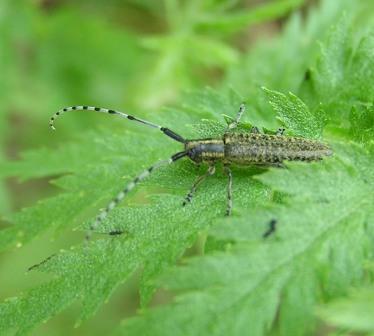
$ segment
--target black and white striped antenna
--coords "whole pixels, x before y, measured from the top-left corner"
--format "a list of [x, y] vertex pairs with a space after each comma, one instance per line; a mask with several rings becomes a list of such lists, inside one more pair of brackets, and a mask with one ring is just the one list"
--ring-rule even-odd
[[169, 129], [153, 123], [133, 116], [122, 112], [110, 109], [103, 108], [90, 106], [72, 106], [61, 109], [53, 115], [50, 119], [49, 124], [52, 129], [55, 130], [54, 123], [56, 119], [62, 115], [67, 112], [76, 111], [91, 111], [115, 115], [140, 123], [149, 127], [158, 129], [166, 135], [174, 140], [178, 142], [185, 143], [185, 139], [183, 137]]
[[[107, 216], [110, 211], [114, 209], [123, 198], [140, 182], [148, 176], [155, 170], [162, 166], [170, 164], [182, 158], [188, 154], [186, 150], [172, 155], [169, 159], [158, 162], [148, 168], [127, 184], [123, 190], [119, 192], [115, 198], [101, 211], [92, 224], [89, 230], [86, 234], [86, 240], [89, 240], [94, 230], [96, 230], [101, 223]], [[182, 136], [167, 128], [122, 112], [104, 108], [88, 106], [73, 106], [71, 107], [67, 107], [62, 109], [57, 112], [50, 118], [49, 125], [55, 131], [54, 123], [56, 119], [66, 112], [77, 111], [82, 111], [84, 110], [115, 115], [134, 121], [152, 128], [159, 129], [162, 133], [176, 141], [184, 144], [186, 140]], [[123, 233], [120, 231], [113, 231], [109, 233], [114, 235]]]

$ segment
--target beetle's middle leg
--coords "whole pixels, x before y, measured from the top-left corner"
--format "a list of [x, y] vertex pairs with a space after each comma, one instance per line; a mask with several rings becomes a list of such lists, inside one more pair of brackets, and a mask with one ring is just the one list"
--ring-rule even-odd
[[194, 194], [201, 183], [209, 176], [213, 175], [215, 172], [215, 166], [213, 165], [211, 165], [205, 174], [200, 176], [196, 179], [189, 192], [185, 198], [182, 205], [184, 206], [188, 203], [190, 203], [192, 199]]
[[227, 130], [227, 131], [232, 129], [236, 128], [242, 116], [246, 109], [245, 103], [242, 103], [239, 108], [239, 110], [235, 119], [235, 121], [234, 121], [228, 125]]
[[228, 216], [230, 216], [232, 211], [232, 173], [230, 168], [228, 165], [224, 165], [224, 171], [228, 177], [227, 194], [227, 206], [225, 215]]

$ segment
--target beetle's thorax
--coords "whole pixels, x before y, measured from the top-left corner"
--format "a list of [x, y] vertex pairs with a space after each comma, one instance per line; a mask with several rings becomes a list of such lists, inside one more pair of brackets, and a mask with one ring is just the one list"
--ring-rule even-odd
[[209, 163], [209, 162], [223, 160], [224, 156], [224, 141], [221, 139], [198, 139], [196, 140], [187, 140], [185, 143], [185, 149], [188, 153], [189, 158], [196, 163], [200, 163], [204, 162]]

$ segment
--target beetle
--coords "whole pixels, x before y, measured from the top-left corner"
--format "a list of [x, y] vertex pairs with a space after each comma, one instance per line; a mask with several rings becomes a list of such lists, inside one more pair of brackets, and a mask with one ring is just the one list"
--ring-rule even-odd
[[[64, 113], [72, 111], [91, 111], [115, 115], [131, 120], [152, 128], [159, 129], [163, 134], [184, 145], [183, 150], [172, 155], [169, 159], [157, 162], [144, 171], [127, 184], [96, 218], [86, 236], [87, 241], [91, 234], [107, 216], [110, 211], [141, 181], [147, 177], [155, 170], [164, 165], [170, 164], [183, 158], [187, 157], [197, 164], [208, 164], [207, 172], [196, 179], [184, 200], [183, 206], [190, 203], [197, 189], [207, 177], [215, 174], [215, 164], [222, 161], [224, 171], [228, 178], [226, 216], [232, 215], [232, 172], [230, 168], [231, 164], [246, 166], [254, 165], [281, 166], [283, 161], [311, 161], [320, 160], [324, 157], [332, 155], [332, 151], [329, 146], [319, 141], [298, 137], [284, 135], [285, 128], [279, 128], [275, 134], [262, 134], [257, 127], [253, 127], [249, 132], [232, 132], [237, 127], [246, 108], [244, 103], [242, 103], [235, 119], [230, 123], [222, 136], [217, 138], [185, 139], [180, 135], [170, 129], [136, 117], [119, 111], [104, 108], [88, 106], [74, 106], [61, 109], [50, 118], [49, 125], [53, 130], [55, 120]], [[111, 231], [112, 235], [121, 234], [121, 231]]]

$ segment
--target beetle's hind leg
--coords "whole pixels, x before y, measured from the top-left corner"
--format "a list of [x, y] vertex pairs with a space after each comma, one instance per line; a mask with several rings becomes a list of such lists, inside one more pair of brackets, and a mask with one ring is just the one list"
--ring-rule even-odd
[[194, 194], [201, 183], [209, 176], [213, 175], [215, 172], [215, 166], [213, 165], [211, 165], [205, 174], [198, 177], [195, 181], [186, 197], [182, 204], [184, 206], [188, 203], [190, 203], [192, 199]]
[[228, 165], [224, 165], [224, 171], [227, 176], [228, 176], [227, 195], [227, 206], [225, 215], [228, 216], [230, 216], [232, 211], [232, 173], [230, 168]]

